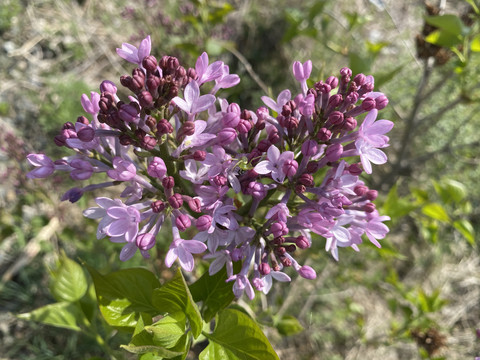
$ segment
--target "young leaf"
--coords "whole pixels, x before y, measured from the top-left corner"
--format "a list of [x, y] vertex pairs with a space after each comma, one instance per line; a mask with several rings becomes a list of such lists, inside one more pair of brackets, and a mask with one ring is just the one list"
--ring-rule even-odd
[[160, 356], [162, 358], [172, 358], [183, 354], [182, 352], [178, 352], [169, 350], [158, 346], [150, 345], [137, 346], [131, 345], [121, 345], [120, 347], [131, 353], [138, 354], [142, 354], [151, 353], [154, 355]]
[[50, 304], [35, 310], [31, 312], [17, 315], [20, 319], [36, 321], [45, 324], [76, 331], [80, 331], [81, 329], [77, 324], [81, 322], [82, 317], [85, 317], [76, 305], [68, 302], [60, 302], [58, 303]]
[[283, 335], [287, 336], [292, 335], [299, 333], [305, 329], [303, 327], [295, 317], [286, 315], [288, 316], [283, 316], [281, 320], [276, 324], [276, 327], [280, 334]]
[[456, 220], [453, 224], [455, 228], [459, 231], [472, 246], [475, 245], [475, 233], [474, 229], [472, 225], [468, 220], [464, 219]]
[[458, 16], [450, 14], [445, 15], [428, 16], [424, 19], [428, 24], [438, 28], [444, 31], [454, 35], [462, 35], [464, 28], [463, 24], [461, 20]]
[[160, 288], [154, 291], [152, 300], [155, 307], [160, 312], [172, 314], [178, 312], [184, 312], [189, 320], [194, 338], [196, 338], [200, 335], [202, 327], [202, 319], [199, 311], [194, 301], [183, 276], [180, 269], [177, 269], [177, 273], [172, 280]]
[[273, 348], [266, 337], [253, 319], [239, 310], [231, 309], [226, 309], [219, 312], [216, 319], [216, 327], [212, 334], [203, 333], [214, 345], [207, 347], [200, 356], [200, 359], [223, 359], [232, 360], [236, 359], [249, 360], [262, 360], [279, 359]]
[[57, 269], [51, 272], [52, 280], [50, 287], [51, 292], [55, 299], [60, 302], [64, 301], [73, 302], [81, 299], [86, 293], [88, 286], [87, 280], [82, 268], [79, 264], [69, 258], [63, 253], [57, 265]]
[[436, 203], [432, 203], [425, 205], [422, 209], [422, 213], [426, 215], [431, 218], [444, 222], [449, 222], [450, 220], [449, 216], [445, 210], [440, 204]]
[[[225, 308], [233, 301], [235, 297], [232, 290], [233, 282], [226, 282], [227, 276], [226, 270], [224, 267], [222, 270], [212, 276], [206, 273], [199, 279], [197, 281], [190, 285], [190, 289], [193, 299], [197, 302], [202, 301], [202, 314], [206, 323], [213, 319], [217, 312]], [[234, 265], [234, 272], [238, 272], [241, 266], [241, 262], [236, 262]]]
[[107, 323], [116, 327], [135, 327], [139, 313], [144, 312], [153, 316], [158, 314], [158, 312], [152, 303], [152, 297], [154, 289], [159, 288], [160, 284], [155, 275], [146, 269], [139, 268], [125, 269], [105, 275], [102, 275], [90, 266], [86, 266], [93, 279], [100, 309]]

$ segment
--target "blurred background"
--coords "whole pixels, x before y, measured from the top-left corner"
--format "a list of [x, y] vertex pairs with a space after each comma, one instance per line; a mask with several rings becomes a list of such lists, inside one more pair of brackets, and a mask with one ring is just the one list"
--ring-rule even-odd
[[[51, 290], [51, 278], [64, 254], [73, 260], [85, 262], [104, 272], [132, 266], [144, 266], [166, 279], [170, 274], [162, 267], [167, 241], [148, 262], [138, 254], [126, 264], [118, 261], [119, 245], [95, 238], [97, 223], [82, 217], [82, 210], [95, 204], [88, 195], [75, 204], [60, 202], [61, 195], [74, 184], [65, 176], [32, 181], [24, 177], [30, 168], [24, 157], [30, 152], [43, 152], [55, 159], [67, 155], [52, 142], [62, 124], [84, 114], [79, 97], [97, 89], [103, 79], [115, 81], [132, 70], [114, 51], [125, 41], [136, 45], [149, 33], [152, 38], [152, 53], [158, 58], [165, 54], [177, 56], [185, 67], [194, 66], [197, 57], [205, 50], [213, 60], [222, 60], [242, 79], [240, 84], [221, 95], [249, 110], [262, 106], [260, 95], [275, 97], [282, 89], [297, 87], [290, 68], [294, 60], [313, 62], [312, 81], [323, 80], [348, 65], [355, 73], [374, 74], [376, 88], [387, 95], [391, 103], [379, 116], [395, 122], [388, 151], [389, 163], [374, 169], [373, 175], [365, 179], [369, 187], [380, 190], [376, 203], [380, 213], [392, 217], [388, 225], [392, 229], [379, 250], [365, 243], [358, 254], [342, 248], [338, 264], [324, 250], [324, 240], [319, 238], [303, 260], [319, 272], [316, 281], [298, 279], [290, 285], [280, 284], [265, 297], [258, 295], [252, 303], [241, 305], [250, 307], [281, 359], [472, 359], [480, 354], [480, 263], [475, 233], [479, 233], [480, 205], [480, 130], [480, 13], [475, 0], [409, 1], [379, 0], [294, 0], [234, 1], [140, 0], [135, 2], [87, 0], [2, 0], [0, 7], [0, 345], [0, 359], [133, 359], [117, 348], [129, 340], [97, 319], [101, 341], [82, 327], [54, 327], [15, 316], [56, 302]], [[92, 302], [92, 296], [84, 300], [85, 306]]]

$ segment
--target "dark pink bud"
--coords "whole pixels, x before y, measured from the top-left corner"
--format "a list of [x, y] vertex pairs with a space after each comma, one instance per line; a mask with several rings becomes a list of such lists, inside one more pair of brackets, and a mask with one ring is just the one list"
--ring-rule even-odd
[[213, 219], [210, 215], [201, 215], [196, 221], [195, 225], [199, 231], [207, 231], [210, 227], [212, 223]]
[[241, 118], [236, 128], [240, 134], [241, 133], [245, 134], [247, 133], [251, 130], [252, 126], [252, 124], [250, 121], [242, 119]]
[[132, 71], [132, 81], [131, 86], [133, 87], [132, 91], [136, 92], [140, 91], [143, 87], [145, 83], [145, 74], [141, 69], [137, 68]]
[[274, 237], [273, 243], [276, 245], [280, 245], [284, 243], [285, 243], [286, 239], [282, 236], [280, 236], [275, 238]]
[[368, 190], [369, 190], [367, 186], [363, 185], [357, 185], [356, 187], [355, 185], [354, 191], [356, 195], [361, 196], [365, 195]]
[[173, 177], [172, 176], [168, 176], [162, 179], [162, 184], [165, 189], [171, 189], [175, 186], [175, 182]]
[[340, 70], [340, 74], [343, 76], [350, 77], [352, 76], [352, 70], [350, 68], [346, 67], [345, 67]]
[[338, 144], [333, 144], [327, 147], [325, 154], [327, 158], [330, 162], [333, 162], [339, 160], [343, 152], [343, 147], [341, 144], [337, 143]]
[[284, 105], [283, 104], [281, 115], [283, 115], [285, 117], [289, 117], [291, 115], [292, 111], [292, 110], [289, 105], [288, 103]]
[[66, 139], [67, 139], [65, 135], [61, 134], [54, 136], [54, 141], [56, 145], [61, 147], [66, 145]]
[[296, 246], [292, 244], [288, 245], [286, 245], [285, 248], [287, 252], [292, 253], [296, 250]]
[[200, 199], [196, 198], [192, 198], [188, 200], [188, 204], [191, 210], [197, 213], [200, 213], [201, 211], [201, 203]]
[[342, 126], [342, 129], [346, 131], [350, 131], [354, 130], [357, 126], [357, 122], [355, 118], [351, 117], [347, 117], [344, 122]]
[[218, 143], [221, 145], [227, 145], [231, 143], [236, 139], [237, 135], [236, 130], [232, 128], [226, 128], [222, 129], [218, 134]]
[[324, 142], [329, 141], [332, 135], [331, 131], [326, 128], [321, 128], [317, 134], [317, 138], [321, 141]]
[[363, 110], [368, 111], [372, 110], [376, 107], [376, 103], [374, 99], [370, 98], [365, 98], [367, 99], [364, 99], [361, 106]]
[[165, 203], [163, 201], [159, 200], [158, 200], [150, 204], [152, 210], [154, 213], [158, 213], [162, 212], [165, 208]]
[[328, 122], [333, 125], [338, 125], [342, 123], [343, 123], [344, 117], [343, 113], [342, 113], [338, 111], [334, 111], [329, 115], [328, 120]]
[[271, 144], [275, 144], [279, 142], [280, 141], [280, 137], [277, 129], [275, 129], [271, 131], [268, 136], [268, 142], [269, 140]]
[[260, 141], [257, 147], [261, 152], [266, 152], [271, 145], [272, 145], [269, 140], [265, 139], [264, 139]]
[[83, 142], [89, 142], [93, 140], [95, 136], [95, 130], [91, 127], [84, 127], [77, 132], [77, 138]]
[[296, 173], [298, 169], [298, 165], [299, 166], [296, 160], [286, 160], [283, 165], [282, 168], [283, 173], [289, 178], [293, 177]]
[[241, 111], [241, 110], [240, 106], [236, 103], [232, 103], [227, 106], [227, 110], [225, 110], [229, 113], [232, 112], [238, 114], [240, 117]]
[[335, 108], [341, 104], [343, 100], [343, 98], [341, 94], [335, 94], [330, 97], [328, 101], [328, 108]]
[[[67, 122], [62, 125], [62, 130], [74, 130], [75, 128], [74, 124], [70, 122]], [[88, 123], [88, 118], [87, 120], [87, 125]], [[78, 122], [78, 117], [77, 120]]]
[[263, 106], [259, 108], [258, 108], [256, 112], [256, 114], [259, 120], [266, 120], [269, 114], [268, 108], [267, 108]]
[[222, 122], [224, 126], [224, 127], [235, 128], [239, 124], [240, 118], [239, 113], [235, 112], [227, 112], [222, 118]]
[[123, 134], [119, 136], [119, 141], [121, 145], [127, 146], [133, 144], [134, 142], [129, 135], [125, 134]]
[[371, 203], [367, 203], [366, 205], [365, 203], [363, 210], [368, 213], [370, 213], [374, 212], [376, 208], [375, 205], [376, 204]]
[[272, 224], [270, 228], [270, 232], [276, 237], [282, 236], [288, 234], [289, 229], [288, 228], [285, 222], [280, 221]]
[[164, 119], [161, 119], [157, 124], [157, 135], [160, 136], [173, 133], [174, 130], [173, 127], [168, 120]]
[[191, 226], [191, 222], [190, 218], [186, 215], [185, 214], [181, 214], [175, 219], [175, 223], [179, 230], [180, 231], [184, 231]]
[[150, 249], [154, 247], [155, 243], [155, 236], [149, 233], [145, 233], [137, 236], [136, 240], [136, 244], [139, 249], [145, 251]]
[[378, 196], [378, 192], [375, 190], [368, 190], [366, 194], [366, 198], [371, 201], [374, 201]]
[[295, 192], [299, 194], [304, 193], [306, 191], [306, 187], [304, 185], [298, 184], [295, 187]]
[[376, 109], [379, 110], [383, 109], [388, 105], [388, 101], [389, 102], [387, 97], [383, 95], [381, 95], [376, 98], [375, 97]]
[[117, 90], [117, 88], [115, 84], [111, 81], [107, 80], [104, 80], [100, 85], [100, 92], [102, 93], [107, 92], [112, 94], [116, 94]]
[[361, 167], [360, 168], [359, 164], [358, 164], [354, 163], [356, 164], [351, 164], [348, 168], [348, 170], [352, 175], [359, 176], [362, 172], [363, 171]]
[[301, 235], [302, 236], [298, 236], [295, 240], [295, 244], [301, 249], [305, 249], [310, 247], [310, 244], [308, 240], [305, 236]]
[[257, 200], [261, 200], [265, 197], [267, 193], [262, 183], [251, 181], [248, 185], [247, 189], [247, 193]]
[[152, 107], [153, 103], [153, 98], [150, 92], [148, 91], [143, 91], [138, 95], [138, 99], [141, 106], [147, 108]]
[[140, 146], [144, 149], [149, 151], [154, 149], [157, 144], [157, 140], [153, 137], [146, 135], [148, 136], [144, 136], [140, 143]]
[[333, 76], [331, 76], [327, 78], [325, 82], [327, 84], [333, 89], [337, 87], [339, 82], [337, 77]]
[[360, 86], [364, 84], [366, 80], [366, 76], [364, 74], [360, 73], [355, 76], [353, 80], [358, 86]]
[[268, 263], [261, 263], [258, 267], [258, 269], [261, 275], [268, 275], [270, 273], [271, 269]]
[[136, 119], [138, 115], [138, 111], [135, 107], [131, 105], [123, 104], [120, 108], [118, 112], [118, 117], [119, 115], [120, 119], [128, 123], [132, 122]]
[[183, 204], [183, 199], [181, 195], [177, 193], [175, 193], [175, 194], [169, 197], [168, 200], [169, 204], [171, 205], [173, 209], [177, 209], [181, 207]]
[[313, 173], [317, 171], [318, 166], [318, 162], [316, 161], [310, 161], [307, 165], [306, 171], [309, 173]]
[[212, 182], [217, 186], [224, 186], [227, 182], [227, 178], [221, 175], [217, 175], [212, 178]]
[[158, 64], [156, 59], [153, 55], [149, 55], [145, 57], [144, 57], [142, 61], [142, 66], [148, 71], [146, 72], [152, 73], [156, 71]]
[[312, 187], [314, 184], [314, 180], [312, 175], [305, 173], [306, 174], [302, 174], [298, 179], [298, 183], [299, 183], [306, 186], [307, 187]]
[[306, 156], [310, 157], [314, 155], [318, 152], [318, 144], [316, 141], [312, 140], [308, 140], [302, 144], [301, 151], [304, 156]]
[[186, 136], [190, 136], [194, 134], [195, 130], [195, 125], [193, 121], [186, 121], [181, 127], [178, 132], [177, 137], [177, 139], [181, 139], [179, 138]]
[[309, 266], [305, 265], [306, 266], [302, 266], [298, 271], [298, 274], [302, 277], [306, 279], [312, 280], [316, 278], [317, 276], [317, 275], [314, 269]]
[[206, 157], [206, 151], [200, 150], [196, 150], [193, 155], [193, 159], [197, 161], [204, 161]]
[[150, 74], [147, 79], [146, 84], [146, 86], [150, 92], [157, 94], [155, 93], [160, 85], [161, 81], [160, 77], [156, 76], [157, 75]]
[[89, 124], [89, 120], [84, 116], [79, 116], [76, 121], [77, 122], [81, 123], [85, 125], [88, 125]]
[[195, 69], [191, 68], [189, 68], [187, 72], [188, 77], [191, 79], [196, 79], [197, 77], [197, 75]]
[[295, 129], [298, 127], [298, 123], [299, 123], [298, 119], [292, 116], [288, 116], [290, 117], [285, 118], [284, 123], [284, 125], [287, 129], [292, 130], [290, 129]]
[[[275, 248], [275, 253], [278, 255], [283, 256], [286, 252], [285, 248], [282, 246]], [[286, 267], [291, 266], [291, 262], [287, 266], [284, 262], [285, 260], [289, 260], [285, 258], [281, 258], [282, 265], [284, 265]]]

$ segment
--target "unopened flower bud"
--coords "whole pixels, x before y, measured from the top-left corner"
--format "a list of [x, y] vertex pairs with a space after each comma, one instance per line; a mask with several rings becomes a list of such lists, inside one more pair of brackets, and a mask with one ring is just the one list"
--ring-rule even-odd
[[256, 114], [259, 120], [266, 120], [269, 114], [268, 107], [267, 109], [264, 105], [256, 110]]
[[269, 140], [271, 144], [275, 144], [279, 142], [280, 141], [280, 137], [277, 129], [275, 129], [271, 131], [270, 132], [268, 135], [268, 142]]
[[366, 194], [368, 190], [368, 187], [364, 185], [356, 185], [354, 189], [355, 194], [359, 196], [362, 196]]
[[165, 189], [171, 189], [175, 186], [175, 182], [173, 177], [172, 176], [168, 176], [162, 179], [162, 184]]
[[[281, 256], [285, 254], [286, 253], [286, 249], [282, 246], [280, 246], [275, 248], [275, 252], [276, 254]], [[283, 262], [284, 259], [285, 261], [285, 258], [282, 258], [281, 261], [284, 266], [286, 266]], [[292, 264], [290, 263], [291, 264], [287, 266], [289, 266]]]
[[341, 69], [340, 72], [341, 75], [346, 77], [351, 77], [352, 75], [352, 70], [350, 68], [346, 67], [345, 67]]
[[185, 136], [190, 136], [194, 134], [195, 130], [195, 123], [192, 121], [186, 121], [181, 127], [178, 132], [177, 137], [177, 139], [179, 139]]
[[362, 73], [355, 75], [355, 76], [353, 80], [356, 84], [356, 85], [360, 86], [364, 84], [366, 80], [366, 76], [363, 74]]
[[188, 204], [191, 210], [197, 213], [200, 213], [201, 211], [201, 203], [200, 199], [196, 198], [192, 198], [188, 200]]
[[242, 119], [240, 119], [238, 124], [236, 127], [239, 133], [244, 134], [248, 133], [251, 129], [252, 128], [252, 124], [250, 121]]
[[283, 164], [282, 169], [283, 173], [289, 178], [293, 177], [296, 173], [298, 169], [298, 165], [299, 166], [296, 160], [286, 160]]
[[331, 136], [332, 136], [332, 132], [326, 128], [322, 128], [318, 131], [317, 135], [317, 139], [318, 137], [319, 141], [325, 142], [329, 140], [330, 140]]
[[387, 97], [383, 95], [381, 95], [376, 98], [375, 99], [376, 106], [374, 107], [378, 110], [384, 109], [388, 104], [389, 102]]
[[120, 119], [128, 123], [132, 122], [136, 119], [138, 115], [138, 111], [137, 110], [134, 106], [127, 104], [123, 104], [120, 108], [118, 112], [118, 117], [119, 115]]
[[351, 131], [353, 131], [357, 126], [357, 121], [355, 118], [351, 117], [346, 117], [342, 126], [342, 129], [348, 132]]
[[368, 190], [366, 194], [366, 198], [371, 201], [374, 201], [378, 196], [378, 192], [375, 190]]
[[342, 123], [343, 123], [344, 118], [343, 113], [342, 113], [338, 111], [334, 111], [329, 115], [328, 120], [328, 122], [333, 125], [338, 125]]
[[273, 223], [270, 227], [270, 231], [274, 236], [275, 238], [281, 236], [288, 234], [289, 230], [286, 224], [282, 221], [280, 221]]
[[376, 106], [376, 104], [375, 99], [369, 98], [365, 98], [367, 99], [364, 99], [361, 105], [361, 107], [364, 111], [368, 111], [373, 110]]
[[306, 168], [306, 172], [311, 174], [316, 172], [318, 167], [318, 162], [316, 161], [309, 161]]
[[160, 200], [158, 200], [150, 204], [152, 210], [154, 213], [158, 213], [162, 212], [165, 208], [166, 207], [164, 202]]
[[337, 77], [333, 76], [331, 76], [327, 78], [325, 82], [327, 84], [333, 89], [337, 87], [339, 82]]
[[301, 151], [304, 156], [306, 156], [310, 157], [316, 154], [318, 150], [318, 144], [316, 141], [312, 140], [307, 140], [309, 141], [306, 141], [302, 144]]
[[136, 240], [136, 244], [139, 249], [144, 251], [149, 250], [154, 247], [155, 243], [155, 236], [149, 233], [145, 233], [137, 236]]
[[196, 150], [193, 154], [193, 159], [197, 161], [204, 161], [206, 157], [206, 151], [200, 150]]
[[213, 219], [210, 215], [201, 215], [196, 221], [195, 225], [199, 231], [207, 231], [210, 227], [212, 223]]
[[76, 122], [81, 123], [85, 125], [88, 125], [89, 124], [89, 120], [84, 116], [79, 116], [76, 121]]
[[231, 143], [236, 139], [237, 135], [236, 130], [232, 128], [223, 128], [218, 134], [218, 144], [223, 145], [227, 145]]
[[148, 108], [152, 107], [153, 103], [153, 99], [152, 94], [148, 91], [144, 90], [138, 94], [138, 98], [139, 102], [142, 107]]
[[157, 135], [160, 136], [173, 133], [174, 130], [173, 127], [168, 120], [164, 119], [161, 119], [157, 124]]
[[375, 206], [376, 205], [372, 203], [368, 203], [364, 205], [363, 210], [368, 213], [370, 213], [374, 212], [376, 208]]
[[173, 209], [177, 209], [181, 207], [183, 204], [183, 199], [181, 195], [177, 193], [175, 193], [175, 194], [169, 197], [168, 200], [169, 204], [171, 205]]
[[165, 163], [162, 159], [158, 157], [154, 157], [153, 159], [148, 166], [147, 171], [147, 173], [151, 176], [156, 178], [163, 179], [167, 171], [167, 169]]
[[264, 139], [260, 141], [257, 147], [259, 151], [264, 152], [266, 152], [271, 145], [272, 145], [269, 140], [265, 139]]
[[227, 178], [221, 175], [217, 175], [212, 178], [212, 182], [217, 186], [224, 186], [227, 182]]
[[145, 121], [145, 123], [149, 128], [152, 132], [153, 131], [156, 129], [157, 122], [155, 118], [151, 116], [148, 116]]
[[92, 127], [86, 126], [88, 127], [81, 128], [77, 133], [77, 138], [83, 142], [89, 142], [93, 140], [95, 136], [95, 131]]
[[353, 164], [352, 164], [348, 167], [348, 171], [353, 175], [358, 176], [362, 173], [363, 170], [362, 169], [359, 165], [360, 164], [355, 163]]
[[292, 253], [296, 250], [296, 246], [292, 244], [288, 245], [286, 245], [285, 248], [287, 252]]
[[102, 93], [107, 92], [112, 94], [116, 94], [117, 90], [117, 88], [115, 84], [111, 81], [107, 80], [104, 80], [100, 85], [100, 92]]
[[287, 129], [292, 130], [297, 128], [299, 123], [298, 119], [292, 116], [290, 116], [284, 119], [284, 125]]
[[306, 191], [306, 187], [305, 186], [301, 184], [297, 184], [295, 187], [295, 192], [299, 194], [301, 194], [305, 192]]
[[302, 277], [306, 279], [312, 280], [316, 278], [317, 276], [317, 275], [314, 269], [309, 266], [305, 265], [298, 270], [298, 274]]
[[154, 137], [150, 136], [147, 135], [142, 138], [140, 143], [140, 147], [144, 149], [149, 151], [154, 149], [157, 144], [157, 140]]
[[156, 76], [157, 75], [150, 74], [147, 78], [146, 82], [146, 86], [147, 88], [152, 94], [156, 94], [157, 92], [157, 90], [160, 85], [161, 81], [160, 77]]
[[301, 249], [305, 249], [310, 247], [310, 244], [308, 240], [305, 236], [301, 235], [295, 239], [295, 244]]
[[180, 214], [180, 215], [176, 217], [175, 222], [176, 226], [178, 227], [179, 231], [184, 231], [191, 226], [191, 221], [188, 215], [182, 214]]
[[298, 178], [298, 183], [299, 183], [306, 186], [307, 187], [312, 187], [314, 184], [314, 180], [312, 175], [305, 173]]
[[325, 154], [327, 158], [330, 162], [334, 162], [340, 159], [341, 156], [343, 152], [343, 146], [339, 143], [335, 143], [337, 144], [333, 144], [327, 147]]
[[156, 71], [158, 64], [156, 59], [153, 55], [149, 55], [145, 57], [144, 57], [142, 61], [142, 65], [149, 73], [153, 73]]
[[258, 267], [258, 269], [261, 275], [268, 275], [270, 273], [271, 269], [268, 263], [261, 263]]

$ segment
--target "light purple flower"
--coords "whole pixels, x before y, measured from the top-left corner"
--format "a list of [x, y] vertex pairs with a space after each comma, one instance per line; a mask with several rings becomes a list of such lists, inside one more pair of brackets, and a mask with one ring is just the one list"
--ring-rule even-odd
[[201, 165], [200, 168], [197, 168], [197, 163], [194, 159], [190, 159], [185, 161], [185, 170], [181, 170], [179, 173], [182, 178], [188, 180], [194, 184], [202, 184], [206, 180], [208, 180], [208, 176], [207, 173], [210, 167]]
[[[77, 137], [72, 137], [67, 139], [66, 140], [66, 144], [72, 148], [76, 149], [80, 149], [87, 150], [94, 149], [98, 147], [100, 143], [98, 138], [94, 137], [89, 141], [83, 141]], [[80, 122], [76, 122], [75, 125], [75, 132], [78, 133], [81, 131], [85, 131], [85, 129], [93, 129], [91, 125], [84, 124]]]
[[119, 56], [124, 59], [131, 63], [137, 64], [141, 66], [143, 58], [149, 55], [151, 50], [151, 39], [149, 35], [144, 39], [142, 40], [138, 48], [128, 43], [123, 43], [121, 48], [117, 48], [116, 51]]
[[393, 121], [385, 120], [376, 120], [377, 115], [379, 110], [373, 109], [368, 113], [359, 129], [358, 135], [358, 139], [362, 139], [368, 142], [376, 147], [384, 147], [388, 142], [388, 137], [384, 135], [392, 129], [394, 125]]
[[211, 81], [219, 78], [223, 75], [224, 71], [223, 67], [224, 63], [221, 61], [217, 61], [209, 65], [209, 59], [208, 54], [204, 51], [199, 57], [196, 62], [195, 69], [197, 75], [197, 79], [198, 85], [202, 85], [203, 83]]
[[190, 115], [194, 115], [208, 109], [214, 103], [216, 99], [214, 95], [208, 94], [200, 96], [200, 92], [199, 85], [196, 81], [190, 81], [188, 85], [185, 87], [184, 94], [184, 99], [177, 96], [172, 101], [181, 109]]
[[301, 83], [302, 90], [303, 94], [306, 94], [308, 89], [306, 82], [306, 81], [310, 76], [312, 69], [312, 64], [311, 60], [309, 60], [302, 64], [298, 61], [293, 62], [293, 73], [295, 77], [295, 79]]
[[355, 146], [359, 155], [364, 169], [367, 174], [372, 174], [372, 167], [370, 163], [371, 162], [378, 165], [386, 163], [388, 159], [384, 152], [378, 149], [377, 149], [375, 145], [360, 138], [355, 141]]
[[212, 254], [208, 254], [203, 257], [205, 259], [214, 259], [210, 265], [209, 270], [209, 274], [212, 275], [216, 274], [219, 271], [226, 265], [227, 275], [228, 278], [233, 276], [233, 265], [230, 253], [228, 250], [219, 250]]
[[264, 103], [266, 105], [273, 110], [279, 114], [281, 114], [283, 105], [284, 105], [289, 101], [291, 100], [291, 94], [290, 90], [286, 89], [279, 93], [276, 101], [266, 96], [262, 96], [261, 99]]
[[178, 258], [181, 266], [185, 271], [191, 272], [194, 267], [194, 259], [192, 254], [199, 254], [204, 252], [207, 248], [207, 246], [201, 242], [196, 240], [184, 240], [180, 238], [174, 239], [166, 256], [165, 260], [165, 264], [167, 267], [171, 267], [174, 261]]
[[94, 169], [93, 167], [88, 161], [77, 158], [72, 160], [69, 164], [73, 169], [70, 173], [71, 178], [74, 180], [85, 180], [90, 178], [93, 173]]
[[266, 275], [261, 278], [263, 281], [264, 285], [262, 289], [262, 292], [267, 295], [271, 288], [273, 283], [273, 279], [274, 279], [281, 282], [290, 282], [291, 278], [286, 274], [280, 271], [275, 271], [271, 270], [269, 274]]
[[219, 78], [215, 79], [215, 85], [211, 92], [211, 94], [215, 94], [219, 89], [223, 89], [230, 88], [236, 85], [240, 82], [240, 77], [236, 74], [229, 74], [229, 69], [228, 65], [223, 65], [221, 69], [222, 69], [222, 74]]
[[115, 206], [107, 209], [107, 215], [114, 220], [109, 225], [104, 228], [107, 235], [116, 238], [121, 238], [128, 242], [131, 242], [135, 240], [138, 232], [138, 225], [141, 219], [140, 213], [135, 207], [131, 206]]
[[265, 217], [267, 219], [273, 218], [275, 220], [281, 221], [285, 223], [287, 222], [287, 217], [291, 217], [289, 210], [286, 204], [284, 203], [280, 203], [278, 204], [273, 206], [267, 213]]
[[254, 171], [260, 174], [265, 175], [271, 173], [272, 178], [279, 183], [283, 183], [286, 175], [283, 171], [283, 163], [287, 160], [294, 160], [294, 153], [290, 151], [286, 151], [281, 154], [278, 148], [273, 145], [271, 145], [267, 151], [267, 159], [260, 162], [255, 166]]
[[234, 294], [237, 298], [240, 298], [243, 294], [245, 292], [247, 296], [252, 301], [255, 296], [254, 290], [248, 279], [248, 277], [242, 274], [238, 274], [237, 276], [236, 274], [236, 279], [232, 289]]
[[49, 176], [53, 173], [55, 169], [55, 165], [53, 161], [47, 156], [43, 154], [28, 154], [27, 159], [31, 164], [37, 168], [27, 173], [27, 177], [31, 179], [41, 178], [45, 178]]
[[128, 181], [133, 179], [136, 175], [136, 168], [134, 164], [130, 161], [123, 159], [120, 157], [115, 157], [113, 160], [113, 169], [107, 171], [107, 175], [111, 178], [118, 181]]
[[205, 160], [204, 159], [203, 164], [209, 166], [208, 173], [209, 178], [223, 173], [224, 169], [226, 169], [231, 161], [231, 156], [226, 154], [225, 150], [222, 146], [214, 145], [212, 148], [212, 153], [207, 153]]
[[390, 216], [377, 216], [369, 220], [365, 227], [365, 232], [368, 238], [373, 244], [379, 248], [381, 248], [381, 246], [377, 239], [383, 239], [389, 231], [388, 227], [382, 222], [390, 220]]
[[81, 99], [81, 103], [84, 110], [88, 113], [92, 115], [97, 115], [100, 109], [99, 106], [100, 96], [99, 94], [95, 92], [91, 92], [90, 94], [90, 98], [85, 94], [82, 95]]
[[97, 239], [102, 239], [107, 235], [105, 229], [114, 219], [110, 217], [107, 213], [107, 209], [114, 207], [123, 206], [123, 203], [118, 199], [113, 200], [105, 197], [99, 197], [95, 199], [95, 200], [99, 207], [92, 207], [87, 209], [83, 211], [83, 215], [88, 218], [95, 219], [101, 219], [97, 229]]

